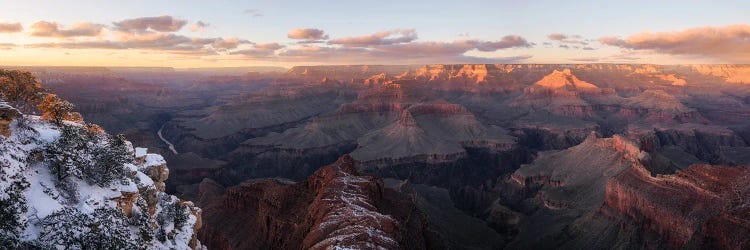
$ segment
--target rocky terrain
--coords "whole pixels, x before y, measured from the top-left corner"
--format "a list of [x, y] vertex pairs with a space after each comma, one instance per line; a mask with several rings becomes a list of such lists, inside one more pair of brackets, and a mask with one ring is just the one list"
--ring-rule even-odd
[[299, 183], [278, 179], [257, 180], [245, 182], [235, 187], [225, 188], [210, 179], [205, 179], [200, 185], [199, 204], [205, 208], [206, 226], [201, 232], [201, 238], [209, 248], [218, 249], [422, 249], [439, 249], [439, 243], [432, 232], [428, 231], [426, 217], [418, 211], [408, 198], [386, 188], [382, 180], [375, 177], [358, 174], [354, 167], [354, 160], [346, 154], [333, 164], [320, 168], [305, 181]]
[[198, 249], [202, 247], [196, 233], [201, 226], [201, 210], [190, 202], [165, 193], [165, 182], [169, 174], [164, 158], [157, 154], [147, 153], [147, 148], [134, 148], [130, 142], [107, 134], [95, 125], [66, 121], [60, 124], [35, 116], [23, 114], [5, 102], [0, 102], [0, 187], [3, 191], [0, 197], [0, 244], [3, 249], [53, 249], [58, 248], [77, 249]]
[[[373, 215], [359, 224], [380, 221], [378, 232], [367, 237], [384, 248], [516, 249], [521, 248], [715, 248], [740, 249], [748, 245], [739, 232], [747, 228], [746, 169], [750, 162], [750, 67], [743, 65], [511, 64], [364, 66], [299, 66], [282, 73], [261, 73], [236, 76], [210, 76], [187, 80], [178, 73], [150, 73], [145, 76], [121, 76], [121, 81], [105, 80], [116, 98], [76, 98], [84, 117], [101, 117], [118, 125], [103, 122], [105, 129], [118, 131], [118, 126], [135, 128], [124, 133], [164, 154], [173, 170], [165, 190], [205, 205], [202, 242], [221, 249], [330, 247], [336, 231], [360, 235], [346, 223], [323, 223], [337, 216], [321, 211], [312, 214], [305, 209], [350, 209], [335, 199], [320, 201], [331, 192], [327, 187], [346, 187], [370, 204], [361, 207]], [[80, 85], [43, 81], [73, 97]], [[341, 184], [339, 177], [352, 175], [363, 180], [362, 185]], [[84, 81], [81, 72], [57, 78], [70, 82]], [[140, 111], [154, 118], [132, 119]], [[99, 109], [99, 103], [126, 99]], [[402, 221], [407, 213], [423, 219]], [[339, 242], [361, 247], [354, 239]], [[414, 238], [414, 242], [402, 242], [404, 235]], [[157, 79], [172, 79], [161, 85]], [[320, 174], [338, 177], [326, 180]]]

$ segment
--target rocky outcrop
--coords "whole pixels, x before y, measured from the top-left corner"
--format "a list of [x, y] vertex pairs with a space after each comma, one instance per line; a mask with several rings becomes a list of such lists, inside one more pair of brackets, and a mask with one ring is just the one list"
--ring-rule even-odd
[[750, 68], [746, 65], [691, 65], [692, 69], [698, 72], [703, 75], [710, 76], [718, 77], [728, 82], [735, 83], [750, 83]]
[[[511, 185], [500, 192], [508, 192], [514, 190], [514, 186], [520, 186], [524, 189], [514, 191], [526, 197], [510, 204], [522, 208], [520, 212], [525, 215], [519, 218], [519, 222], [505, 226], [515, 228], [520, 231], [514, 241], [509, 244], [510, 248], [540, 248], [559, 247], [563, 245], [557, 240], [567, 237], [565, 229], [582, 221], [595, 214], [603, 203], [605, 198], [605, 187], [609, 179], [628, 169], [639, 165], [642, 158], [647, 157], [634, 143], [623, 137], [600, 138], [593, 132], [580, 144], [564, 150], [543, 152], [532, 163], [523, 165], [510, 176]], [[508, 200], [519, 199], [510, 194], [505, 194]], [[545, 227], [538, 228], [541, 224]]]
[[6, 138], [11, 136], [10, 123], [21, 116], [21, 112], [4, 102], [0, 101], [0, 135], [6, 136]]
[[750, 179], [750, 167], [734, 167], [703, 165], [694, 165], [687, 169], [679, 171], [672, 175], [663, 175], [653, 176], [644, 168], [633, 168], [619, 175], [607, 183], [605, 205], [624, 215], [629, 223], [654, 231], [672, 248], [701, 248], [742, 249], [750, 246], [750, 241], [745, 237], [740, 237], [749, 231], [750, 225], [750, 189], [747, 184]]
[[378, 85], [382, 85], [390, 82], [391, 81], [391, 77], [389, 77], [386, 73], [382, 73], [380, 74], [374, 75], [364, 80], [364, 84], [367, 85], [371, 85], [373, 86]]
[[313, 249], [354, 248], [417, 249], [430, 248], [432, 240], [426, 230], [427, 226], [425, 217], [417, 211], [409, 200], [395, 192], [385, 188], [383, 182], [376, 177], [359, 175], [354, 168], [353, 161], [350, 156], [344, 156], [335, 163], [320, 169], [303, 182], [297, 183], [271, 179], [246, 182], [238, 186], [225, 189], [214, 182], [204, 181], [201, 185], [200, 203], [204, 208], [204, 227], [200, 233], [201, 241], [212, 249]]
[[[706, 163], [719, 164], [727, 164], [733, 161], [722, 156], [724, 152], [721, 150], [740, 149], [746, 146], [745, 141], [734, 131], [718, 126], [710, 126], [690, 124], [685, 124], [671, 127], [656, 126], [656, 127], [648, 130], [640, 128], [633, 128], [627, 131], [626, 136], [638, 140], [643, 150], [653, 153], [660, 152], [666, 149], [672, 148], [676, 148]], [[675, 164], [680, 168], [688, 167], [682, 164]], [[671, 159], [671, 161], [678, 161], [679, 159]]]
[[[164, 183], [169, 172], [161, 156], [147, 153], [145, 149], [134, 150], [130, 142], [108, 135], [98, 127], [66, 121], [61, 125], [54, 124], [35, 116], [26, 116], [23, 125], [12, 123], [10, 137], [0, 137], [0, 162], [4, 163], [0, 171], [0, 187], [7, 196], [0, 198], [4, 206], [4, 229], [0, 233], [4, 247], [53, 249], [58, 248], [149, 248], [198, 249], [202, 247], [196, 237], [202, 211], [189, 202], [185, 202], [164, 192]], [[139, 161], [133, 158], [138, 154], [144, 155]]]

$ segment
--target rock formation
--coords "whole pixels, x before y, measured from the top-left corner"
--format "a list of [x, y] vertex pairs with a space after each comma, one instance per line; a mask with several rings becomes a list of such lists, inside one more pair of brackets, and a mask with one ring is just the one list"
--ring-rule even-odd
[[17, 118], [21, 117], [21, 113], [18, 110], [4, 102], [0, 101], [0, 135], [6, 136], [6, 138], [11, 136], [10, 124]]
[[[146, 154], [145, 149], [134, 150], [130, 142], [108, 135], [96, 126], [66, 121], [58, 126], [37, 116], [27, 115], [20, 121], [10, 122], [9, 133], [0, 138], [0, 188], [4, 194], [0, 199], [0, 215], [3, 219], [0, 223], [0, 245], [12, 248], [69, 248], [74, 249], [97, 248], [142, 248], [200, 249], [201, 245], [196, 237], [201, 218], [201, 210], [190, 203], [164, 193], [164, 182], [169, 174], [162, 157], [155, 154]], [[19, 113], [7, 105], [1, 108], [12, 115], [3, 117], [18, 117]]]
[[205, 180], [201, 185], [200, 205], [204, 207], [205, 221], [199, 237], [210, 249], [332, 249], [340, 248], [405, 249], [431, 249], [437, 242], [429, 238], [426, 219], [406, 198], [391, 190], [386, 189], [382, 181], [375, 177], [356, 174], [352, 157], [344, 156], [335, 163], [320, 169], [303, 182], [297, 183], [274, 179], [250, 181], [235, 187], [225, 188], [210, 180]]
[[735, 167], [704, 165], [694, 165], [686, 169], [678, 171], [673, 175], [661, 175], [653, 176], [643, 168], [632, 168], [617, 176], [607, 183], [606, 190], [605, 206], [623, 214], [626, 222], [655, 232], [666, 242], [669, 247], [684, 248], [742, 249], [750, 246], [750, 240], [743, 236], [750, 232], [750, 188], [747, 184], [750, 179], [750, 167]]

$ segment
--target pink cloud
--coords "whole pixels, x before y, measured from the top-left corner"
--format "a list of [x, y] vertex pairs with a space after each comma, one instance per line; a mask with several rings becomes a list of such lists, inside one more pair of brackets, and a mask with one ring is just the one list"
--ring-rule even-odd
[[379, 32], [364, 36], [348, 37], [330, 40], [328, 44], [335, 44], [350, 47], [364, 47], [382, 45], [386, 45], [412, 42], [418, 38], [416, 31], [413, 29], [397, 29], [394, 30]]
[[297, 29], [293, 29], [289, 31], [287, 37], [291, 39], [304, 40], [315, 40], [328, 39], [328, 37], [323, 30], [311, 28], [299, 28]]
[[16, 44], [8, 43], [0, 43], [0, 50], [10, 50], [16, 47], [18, 46]]
[[16, 22], [17, 23], [0, 23], [0, 33], [13, 33], [20, 32], [24, 29], [23, 28], [21, 24]]
[[164, 16], [150, 17], [143, 17], [125, 20], [118, 22], [113, 23], [116, 29], [123, 31], [138, 32], [144, 32], [150, 30], [162, 32], [174, 32], [179, 30], [188, 23], [186, 20], [176, 19], [171, 16], [165, 15]]
[[210, 24], [202, 21], [198, 21], [193, 24], [189, 26], [189, 29], [194, 32], [202, 31], [206, 29], [206, 28], [210, 26]]
[[659, 32], [655, 33], [645, 32], [632, 35], [624, 39], [615, 37], [603, 37], [598, 40], [602, 44], [635, 50], [645, 50], [663, 54], [680, 55], [696, 55], [714, 58], [736, 63], [746, 63], [750, 62], [750, 25], [742, 24], [719, 27], [702, 27], [670, 32]]
[[308, 61], [321, 62], [332, 61], [350, 63], [356, 62], [381, 63], [390, 63], [394, 62], [405, 63], [448, 62], [472, 62], [476, 63], [509, 62], [519, 62], [531, 57], [527, 55], [493, 58], [474, 57], [465, 55], [465, 53], [472, 50], [487, 51], [495, 51], [510, 48], [519, 48], [532, 46], [525, 39], [515, 36], [507, 36], [497, 41], [463, 40], [448, 42], [415, 42], [391, 44], [366, 47], [329, 46], [307, 45], [285, 50], [278, 54], [280, 60], [295, 61]]
[[158, 33], [154, 32], [142, 33], [132, 33], [122, 32], [113, 40], [83, 41], [70, 41], [55, 43], [43, 43], [29, 44], [24, 47], [33, 48], [53, 48], [76, 49], [136, 49], [166, 51], [171, 53], [186, 54], [194, 54], [211, 55], [216, 54], [216, 50], [210, 46], [225, 41], [223, 38], [194, 38], [168, 33]]
[[[549, 39], [558, 43], [558, 47], [568, 49], [572, 48], [577, 49], [584, 47], [588, 48], [589, 43], [587, 40], [583, 40], [580, 35], [568, 35], [560, 33], [553, 33], [548, 35], [548, 39]], [[570, 45], [564, 45], [566, 44], [572, 44]]]
[[502, 49], [517, 47], [531, 47], [532, 44], [527, 41], [523, 37], [515, 35], [509, 35], [504, 37], [498, 41], [474, 41], [476, 44], [476, 49], [480, 51], [494, 51]]
[[247, 44], [251, 43], [250, 41], [237, 38], [227, 38], [225, 39], [219, 38], [213, 40], [212, 45], [214, 48], [226, 50], [229, 49], [233, 49], [237, 48], [240, 44]]
[[555, 33], [548, 35], [548, 37], [551, 40], [559, 41], [569, 38], [564, 34], [559, 33]]
[[277, 50], [286, 47], [277, 43], [263, 43], [261, 44], [255, 44], [254, 47], [259, 49], [272, 50]]
[[277, 43], [265, 43], [263, 44], [254, 44], [252, 48], [234, 51], [229, 54], [236, 55], [243, 55], [250, 58], [270, 58], [274, 56], [276, 51], [285, 47]]
[[104, 26], [104, 25], [87, 22], [84, 22], [73, 25], [69, 29], [62, 28], [59, 24], [55, 22], [40, 21], [35, 23], [31, 26], [31, 36], [48, 37], [68, 37], [91, 36], [99, 36]]

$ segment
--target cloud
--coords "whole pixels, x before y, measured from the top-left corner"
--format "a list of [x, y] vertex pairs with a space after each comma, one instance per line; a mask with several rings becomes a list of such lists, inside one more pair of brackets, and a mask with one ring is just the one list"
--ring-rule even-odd
[[41, 37], [62, 37], [60, 38], [69, 37], [94, 36], [100, 35], [104, 25], [87, 22], [84, 22], [73, 25], [67, 29], [62, 28], [59, 24], [55, 22], [40, 21], [31, 25], [31, 35]]
[[145, 32], [149, 30], [157, 31], [162, 32], [173, 32], [178, 31], [187, 24], [187, 20], [176, 19], [171, 16], [165, 15], [164, 16], [150, 17], [143, 17], [125, 20], [118, 22], [113, 23], [116, 29], [121, 31], [136, 32]]
[[548, 35], [548, 37], [551, 40], [557, 41], [561, 41], [568, 38], [567, 37], [567, 36], [563, 34], [559, 33], [555, 33]]
[[210, 26], [210, 24], [206, 22], [200, 21], [198, 21], [193, 24], [189, 26], [189, 29], [194, 32], [202, 31], [206, 28]]
[[495, 51], [501, 49], [511, 48], [516, 47], [530, 47], [533, 45], [523, 38], [523, 37], [515, 35], [509, 35], [504, 37], [498, 41], [474, 41], [477, 45], [476, 49], [480, 51]]
[[[548, 34], [548, 38], [553, 41], [557, 42], [559, 48], [572, 49], [580, 49], [584, 47], [588, 48], [589, 43], [579, 35], [568, 35], [559, 33]], [[568, 43], [570, 45], [564, 45]]]
[[[216, 50], [223, 46], [228, 47], [233, 47], [227, 44], [236, 43], [233, 40], [228, 41], [221, 38], [194, 38], [168, 33], [158, 33], [154, 32], [144, 33], [131, 33], [121, 32], [112, 40], [82, 41], [70, 41], [54, 43], [43, 43], [29, 44], [24, 47], [31, 48], [52, 48], [75, 49], [138, 49], [160, 51], [164, 51], [179, 54], [210, 55], [217, 54]], [[241, 44], [245, 40], [235, 41]]]
[[577, 62], [597, 62], [601, 60], [601, 58], [597, 57], [584, 57], [580, 58], [569, 58], [569, 60]]
[[657, 53], [675, 55], [695, 55], [719, 59], [729, 62], [738, 63], [746, 63], [750, 62], [750, 25], [743, 24], [718, 27], [706, 27], [692, 28], [679, 31], [650, 33], [646, 32], [631, 35], [624, 39], [616, 37], [603, 37], [598, 40], [603, 44], [633, 50], [643, 50]]
[[286, 46], [275, 43], [263, 43], [261, 44], [254, 44], [254, 47], [259, 49], [272, 50], [276, 50], [284, 48]]
[[270, 58], [275, 56], [275, 51], [286, 47], [277, 43], [264, 43], [262, 44], [253, 44], [253, 48], [240, 50], [229, 53], [235, 55], [243, 55], [250, 58]]
[[287, 37], [291, 39], [302, 40], [323, 40], [328, 39], [328, 37], [323, 30], [311, 28], [296, 28], [298, 29], [293, 29], [289, 31]]
[[[482, 53], [514, 48], [525, 48], [535, 46], [521, 36], [509, 35], [496, 40], [487, 40], [469, 39], [444, 42], [430, 41], [418, 41], [417, 31], [410, 29], [400, 29], [378, 32], [367, 35], [339, 38], [330, 40], [323, 30], [310, 28], [296, 29], [289, 31], [288, 38], [299, 40], [288, 47], [278, 43], [256, 43], [238, 38], [204, 38], [181, 35], [172, 32], [180, 29], [185, 23], [175, 24], [175, 18], [138, 18], [117, 22], [108, 34], [94, 39], [68, 39], [58, 42], [26, 44], [26, 48], [95, 49], [122, 50], [132, 49], [188, 56], [227, 55], [238, 55], [234, 59], [238, 58], [294, 62], [353, 63], [425, 63], [430, 62], [485, 63], [520, 62], [532, 57], [528, 55], [504, 55], [482, 56]], [[65, 33], [56, 25], [52, 25], [49, 33]], [[198, 20], [195, 25], [208, 26], [208, 24]], [[159, 30], [174, 30], [168, 33]]]
[[450, 62], [482, 63], [487, 62], [517, 62], [530, 58], [530, 56], [516, 56], [491, 58], [468, 56], [464, 53], [474, 50], [485, 52], [497, 51], [502, 49], [530, 47], [532, 45], [520, 36], [507, 36], [497, 41], [461, 40], [450, 42], [413, 42], [378, 45], [372, 45], [368, 47], [336, 46], [305, 45], [285, 50], [278, 54], [280, 60], [293, 61], [327, 62], [334, 60], [342, 63], [347, 62], [390, 63], [394, 62], [405, 63]]
[[0, 50], [10, 50], [16, 47], [17, 47], [17, 45], [12, 43], [0, 43]]
[[348, 47], [364, 47], [395, 44], [412, 42], [418, 38], [416, 31], [413, 29], [398, 29], [394, 30], [379, 32], [364, 36], [348, 37], [330, 40], [328, 44], [336, 44]]
[[248, 44], [252, 43], [250, 41], [237, 38], [230, 38], [224, 39], [218, 38], [220, 39], [216, 39], [211, 43], [213, 48], [225, 50], [237, 48], [239, 45], [244, 44]]
[[18, 22], [14, 23], [4, 23], [0, 22], [0, 33], [12, 33], [21, 32], [23, 29], [22, 25], [19, 23]]
[[264, 15], [261, 10], [257, 9], [247, 9], [243, 11], [245, 12], [244, 13], [251, 15], [253, 17], [262, 17]]
[[303, 44], [301, 45], [308, 44], [315, 44], [326, 43], [326, 40], [302, 40], [295, 42], [298, 44]]
[[461, 40], [450, 42], [414, 42], [410, 43], [386, 45], [373, 48], [373, 53], [397, 57], [449, 57], [461, 55], [471, 50], [476, 50], [485, 52], [489, 52], [516, 47], [527, 47], [532, 46], [524, 39], [517, 36], [507, 36], [498, 41], [465, 40]]

